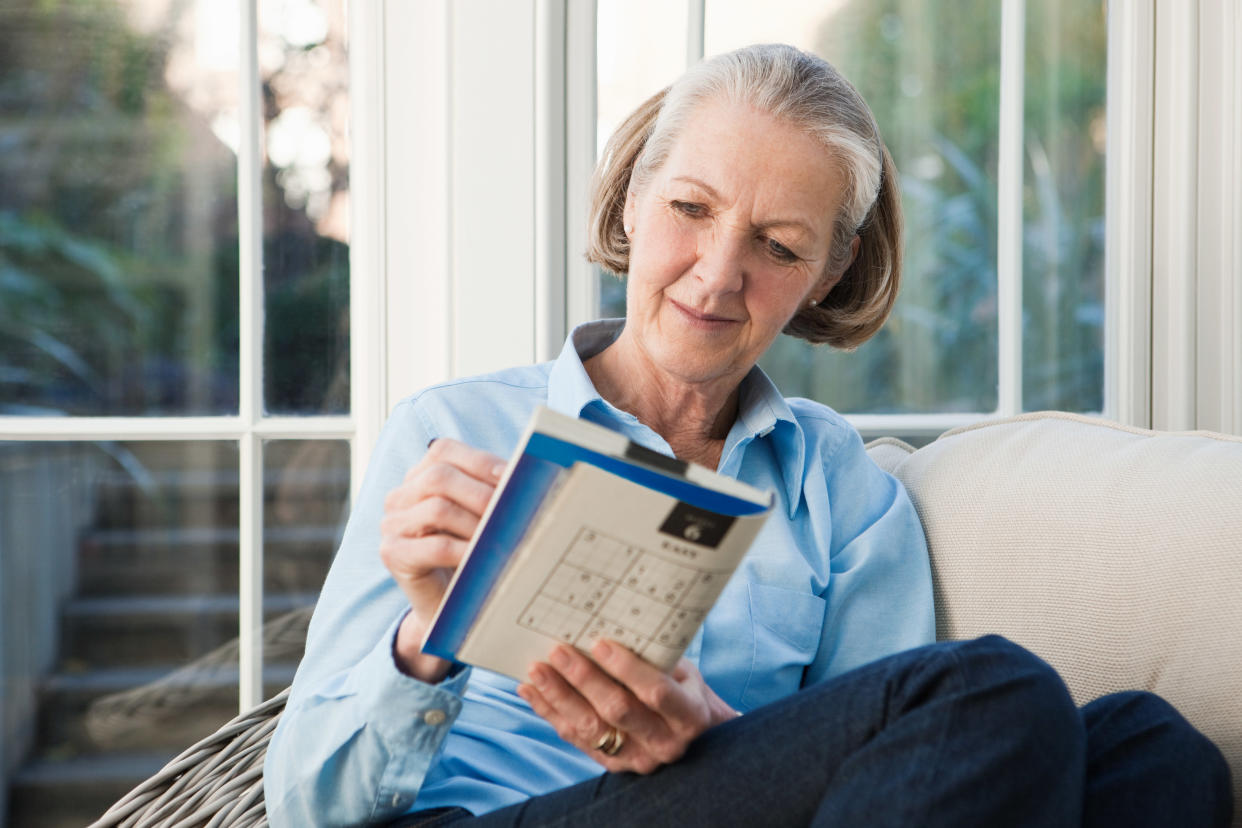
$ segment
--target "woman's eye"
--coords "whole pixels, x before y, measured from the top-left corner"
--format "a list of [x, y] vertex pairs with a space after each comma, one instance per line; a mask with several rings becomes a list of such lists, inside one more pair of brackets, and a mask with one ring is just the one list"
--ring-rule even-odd
[[773, 239], [767, 239], [767, 247], [770, 254], [779, 261], [792, 263], [798, 260], [798, 256], [786, 247]]
[[705, 209], [702, 205], [698, 204], [675, 200], [671, 202], [674, 209], [682, 214], [693, 217], [700, 217], [705, 215]]

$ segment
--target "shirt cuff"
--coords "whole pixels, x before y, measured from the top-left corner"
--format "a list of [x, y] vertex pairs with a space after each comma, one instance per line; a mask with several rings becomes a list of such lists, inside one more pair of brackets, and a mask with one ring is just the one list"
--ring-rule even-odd
[[414, 801], [418, 789], [411, 789], [411, 780], [421, 783], [437, 756], [443, 742], [462, 707], [462, 697], [471, 672], [465, 665], [455, 664], [446, 677], [434, 685], [406, 675], [395, 663], [393, 651], [397, 631], [404, 617], [404, 612], [359, 665], [357, 687], [364, 709], [378, 712], [372, 722], [389, 757], [381, 778], [372, 818], [388, 818], [405, 813]]

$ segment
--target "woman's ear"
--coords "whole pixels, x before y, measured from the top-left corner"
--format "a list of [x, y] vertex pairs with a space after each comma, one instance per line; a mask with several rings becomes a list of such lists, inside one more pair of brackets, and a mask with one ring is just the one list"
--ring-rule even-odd
[[856, 259], [861, 245], [861, 238], [857, 234], [852, 238], [850, 250], [852, 254], [839, 273], [826, 273], [812, 293], [811, 298], [818, 304], [823, 302], [831, 291], [842, 278]]
[[623, 229], [626, 237], [629, 238], [633, 232], [634, 224], [634, 217], [637, 211], [633, 189], [627, 189], [625, 204], [623, 211]]
[[861, 243], [861, 239], [859, 235], [856, 234], [851, 241], [851, 253], [849, 261], [844, 268], [841, 275], [850, 268], [857, 258]]

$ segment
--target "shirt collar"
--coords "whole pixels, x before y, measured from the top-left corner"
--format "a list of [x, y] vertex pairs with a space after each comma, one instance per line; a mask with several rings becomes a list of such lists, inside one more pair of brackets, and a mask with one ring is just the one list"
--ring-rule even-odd
[[548, 381], [548, 406], [554, 410], [578, 418], [584, 409], [593, 403], [604, 402], [587, 374], [583, 363], [609, 346], [619, 335], [624, 325], [624, 319], [604, 319], [579, 325], [568, 336], [560, 353], [552, 366]]
[[764, 371], [756, 364], [741, 383], [738, 419], [728, 437], [722, 455], [722, 466], [729, 464], [732, 475], [738, 473], [730, 461], [731, 452], [754, 440], [771, 440], [773, 457], [777, 463], [784, 486], [789, 517], [793, 518], [800, 503], [805, 470], [806, 444], [803, 430], [787, 401]]
[[[741, 383], [738, 418], [727, 438], [722, 454], [722, 470], [735, 476], [740, 468], [740, 456], [733, 460], [732, 453], [745, 449], [752, 440], [773, 440], [772, 456], [776, 459], [784, 485], [790, 518], [794, 515], [800, 502], [805, 469], [805, 435], [788, 403], [767, 375], [756, 364]], [[624, 319], [606, 319], [581, 324], [570, 333], [549, 374], [547, 403], [550, 408], [578, 418], [587, 407], [596, 404], [622, 420], [637, 423], [633, 416], [614, 407], [602, 398], [589, 378], [583, 363], [613, 343], [624, 326]]]

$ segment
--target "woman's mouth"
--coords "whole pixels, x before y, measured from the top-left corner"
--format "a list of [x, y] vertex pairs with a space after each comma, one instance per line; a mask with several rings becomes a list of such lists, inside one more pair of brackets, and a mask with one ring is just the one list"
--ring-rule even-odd
[[734, 323], [738, 320], [698, 310], [669, 298], [670, 303], [693, 325], [710, 329], [717, 329]]

